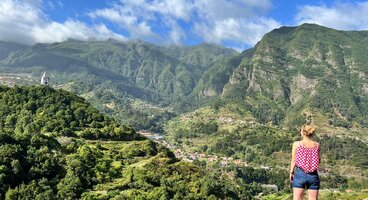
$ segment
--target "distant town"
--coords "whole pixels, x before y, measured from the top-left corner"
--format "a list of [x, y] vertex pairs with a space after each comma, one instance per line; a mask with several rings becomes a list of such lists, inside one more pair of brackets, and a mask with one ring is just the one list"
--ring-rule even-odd
[[[166, 138], [162, 135], [157, 133], [153, 133], [146, 131], [141, 130], [138, 133], [158, 143], [163, 145], [173, 151], [176, 157], [185, 161], [192, 162], [195, 160], [205, 161], [208, 162], [218, 162], [223, 166], [228, 166], [229, 164], [233, 164], [237, 166], [247, 166], [247, 163], [239, 159], [235, 159], [231, 157], [220, 157], [216, 155], [211, 155], [204, 153], [193, 152], [189, 152], [185, 151], [166, 140]], [[268, 169], [270, 168], [266, 166], [261, 166], [261, 168]]]
[[15, 84], [21, 82], [34, 82], [34, 79], [33, 79], [31, 74], [22, 74], [4, 73], [0, 73], [0, 85], [5, 85], [10, 87], [14, 87]]

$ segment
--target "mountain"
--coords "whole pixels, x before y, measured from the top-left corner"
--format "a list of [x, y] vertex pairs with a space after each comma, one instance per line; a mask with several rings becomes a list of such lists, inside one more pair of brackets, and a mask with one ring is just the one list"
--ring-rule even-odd
[[[213, 115], [213, 119], [227, 117], [228, 115], [241, 116], [261, 125], [277, 126], [286, 130], [297, 130], [304, 122], [317, 124], [321, 132], [356, 137], [363, 141], [368, 141], [365, 131], [367, 127], [368, 117], [368, 81], [367, 77], [368, 69], [368, 57], [365, 53], [368, 49], [368, 31], [340, 31], [313, 24], [304, 24], [296, 27], [281, 27], [266, 34], [254, 47], [243, 52], [239, 55], [225, 59], [217, 63], [205, 73], [189, 97], [199, 102], [208, 99], [213, 99], [203, 105], [209, 106], [217, 112], [227, 111], [221, 116]], [[186, 113], [174, 120], [186, 119]], [[200, 117], [201, 109], [195, 114]]]
[[[305, 24], [295, 27], [282, 27], [267, 34], [252, 48], [240, 53], [214, 45], [204, 44], [191, 47], [166, 46], [162, 47], [139, 41], [122, 43], [117, 41], [95, 42], [68, 41], [60, 43], [25, 46], [9, 43], [0, 43], [0, 81], [35, 84], [42, 71], [47, 71], [51, 78], [52, 86], [74, 92], [87, 100], [75, 96], [72, 100], [62, 101], [67, 93], [61, 96], [46, 89], [23, 91], [22, 87], [0, 90], [9, 92], [15, 97], [5, 98], [5, 104], [0, 128], [4, 134], [4, 155], [19, 155], [18, 163], [3, 155], [0, 171], [6, 178], [1, 193], [15, 199], [19, 193], [26, 193], [32, 196], [29, 191], [39, 191], [44, 195], [58, 194], [64, 197], [76, 194], [84, 199], [103, 198], [130, 198], [134, 197], [154, 199], [162, 198], [177, 199], [185, 197], [246, 199], [259, 193], [269, 194], [275, 191], [260, 188], [261, 184], [280, 190], [278, 194], [270, 195], [269, 199], [276, 199], [290, 192], [287, 178], [291, 143], [299, 138], [298, 129], [301, 124], [311, 122], [318, 125], [316, 140], [320, 141], [322, 150], [322, 188], [352, 189], [358, 191], [368, 187], [367, 161], [368, 139], [367, 135], [368, 83], [367, 31], [340, 31], [312, 24]], [[202, 156], [191, 164], [178, 160], [166, 148], [139, 137], [127, 124], [133, 125], [137, 130], [145, 129], [166, 134], [167, 139], [190, 156]], [[60, 152], [59, 161], [40, 158], [25, 150], [43, 147], [45, 143], [56, 144], [47, 148], [52, 152]], [[38, 137], [31, 140], [35, 132], [47, 138], [38, 146]], [[89, 102], [99, 110], [117, 119], [113, 120], [93, 109], [85, 102]], [[61, 165], [60, 174], [47, 170], [56, 166]], [[46, 169], [30, 169], [34, 161]], [[40, 101], [35, 100], [50, 93], [52, 98]], [[67, 107], [64, 103], [76, 101], [80, 103]], [[20, 173], [26, 173], [27, 180], [19, 179]], [[85, 162], [87, 166], [79, 168], [78, 160]], [[35, 103], [21, 103], [30, 99]], [[71, 109], [82, 108], [82, 112]], [[117, 121], [127, 125], [121, 127]], [[29, 120], [25, 115], [33, 116]], [[41, 96], [32, 97], [33, 93]], [[39, 164], [44, 159], [46, 164]]]
[[304, 24], [297, 27], [283, 27], [276, 29], [265, 35], [259, 43], [253, 48], [251, 56], [243, 59], [239, 65], [234, 71], [221, 94], [223, 99], [232, 99], [245, 100], [245, 105], [260, 122], [272, 122], [279, 125], [292, 126], [298, 125], [303, 122], [307, 115], [313, 114], [315, 116], [322, 115], [331, 125], [347, 127], [367, 127], [368, 99], [367, 83], [368, 57], [364, 54], [368, 49], [367, 45], [368, 31], [339, 31], [312, 24]]
[[24, 49], [24, 47], [11, 49], [7, 48], [4, 43], [0, 44], [4, 48], [10, 52], [4, 53], [3, 58], [0, 63], [4, 68], [10, 68], [15, 71], [19, 70], [36, 71], [46, 71], [57, 74], [54, 81], [59, 82], [61, 78], [57, 77], [66, 73], [74, 75], [79, 74], [86, 76], [93, 76], [126, 85], [132, 89], [126, 92], [131, 95], [141, 97], [139, 90], [143, 93], [147, 93], [151, 101], [163, 100], [167, 103], [184, 96], [188, 95], [193, 89], [204, 72], [214, 63], [224, 57], [228, 57], [236, 54], [235, 50], [227, 49], [213, 45], [206, 44], [190, 47], [160, 47], [139, 41], [123, 43], [114, 41], [100, 42], [84, 42], [71, 40], [66, 42], [50, 44], [37, 44]]
[[82, 98], [66, 91], [53, 89], [47, 86], [26, 86], [10, 88], [1, 86], [0, 91], [0, 106], [1, 110], [0, 123], [0, 199], [138, 199], [224, 199], [228, 198], [239, 199], [250, 198], [263, 190], [256, 185], [235, 180], [230, 181], [225, 178], [218, 178], [219, 174], [214, 171], [205, 171], [198, 166], [191, 163], [178, 160], [170, 150], [136, 134], [132, 128], [120, 125], [114, 120], [106, 115], [99, 112]]
[[14, 43], [8, 42], [4, 42], [0, 41], [0, 58], [1, 60], [6, 58], [9, 57], [12, 52], [14, 53], [14, 52], [23, 50], [27, 48], [27, 46]]
[[[181, 114], [168, 122], [165, 127], [168, 139], [184, 151], [195, 152], [208, 155], [207, 157], [219, 156], [241, 160], [249, 166], [288, 170], [290, 163], [291, 143], [300, 139], [299, 128], [305, 123], [315, 123], [318, 127], [315, 139], [320, 142], [322, 151], [322, 188], [350, 188], [358, 191], [368, 186], [368, 179], [354, 178], [363, 174], [367, 177], [367, 154], [359, 150], [368, 148], [367, 124], [368, 120], [368, 81], [367, 77], [368, 61], [368, 31], [340, 31], [313, 24], [305, 24], [295, 27], [281, 27], [266, 34], [255, 46], [234, 57], [224, 59], [206, 72], [191, 95], [198, 102], [213, 99], [196, 110]], [[223, 79], [215, 79], [218, 75], [223, 75]], [[212, 159], [205, 159], [210, 164]], [[215, 69], [220, 70], [211, 73]], [[279, 188], [285, 185], [279, 184]]]
[[[112, 40], [104, 42], [86, 42], [70, 40], [65, 42], [49, 44], [36, 44], [32, 46], [24, 46], [13, 43], [0, 43], [0, 72], [15, 74], [27, 74], [35, 79], [30, 83], [34, 84], [45, 70], [49, 75], [52, 84], [84, 96], [100, 110], [106, 112], [127, 124], [131, 124], [138, 129], [148, 129], [159, 130], [161, 121], [173, 115], [173, 112], [163, 108], [158, 110], [135, 108], [136, 102], [144, 101], [148, 108], [160, 106], [165, 107], [175, 102], [180, 102], [187, 98], [196, 86], [205, 72], [222, 59], [239, 54], [233, 50], [210, 44], [205, 44], [189, 47], [182, 47], [172, 46], [162, 47], [140, 41], [135, 41], [123, 43]], [[186, 108], [174, 107], [179, 111]], [[14, 81], [19, 83], [19, 79]], [[158, 116], [153, 118], [149, 116]]]
[[[240, 101], [239, 105], [247, 108], [258, 121], [288, 127], [296, 127], [313, 113], [316, 118], [320, 118], [324, 124], [349, 128], [354, 127], [367, 127], [368, 99], [367, 65], [368, 57], [364, 54], [367, 50], [367, 31], [340, 31], [312, 24], [304, 24], [297, 27], [282, 27], [267, 34], [254, 47], [239, 54], [232, 50], [209, 44], [205, 44], [189, 47], [166, 46], [162, 47], [140, 41], [122, 43], [112, 40], [104, 42], [84, 42], [72, 40], [53, 44], [37, 44], [29, 47], [5, 42], [1, 43], [0, 70], [5, 72], [41, 74], [42, 71], [48, 71], [55, 84], [86, 97], [96, 106], [127, 123], [134, 123], [134, 121], [147, 121], [142, 124], [136, 124], [135, 128], [148, 128], [156, 123], [162, 123], [161, 119], [174, 115], [167, 107], [173, 108], [175, 112], [180, 113], [207, 105], [221, 97], [221, 101], [227, 102]], [[141, 111], [133, 105], [137, 102], [144, 101], [147, 107], [162, 106], [161, 111]], [[143, 119], [124, 121], [137, 112], [135, 119]], [[160, 116], [154, 120], [148, 116]]]
[[254, 49], [249, 49], [236, 56], [225, 58], [217, 62], [210, 68], [205, 72], [191, 93], [185, 98], [178, 102], [174, 102], [173, 107], [177, 109], [174, 109], [182, 112], [190, 111], [196, 108], [207, 105], [220, 97], [223, 91], [224, 87], [228, 82], [233, 72], [239, 65], [242, 60], [249, 57], [252, 53]]

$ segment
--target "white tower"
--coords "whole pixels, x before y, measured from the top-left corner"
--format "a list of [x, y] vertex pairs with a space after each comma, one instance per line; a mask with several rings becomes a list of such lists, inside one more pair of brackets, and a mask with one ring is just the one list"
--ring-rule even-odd
[[49, 83], [49, 78], [46, 74], [46, 72], [44, 72], [43, 76], [41, 78], [41, 85], [48, 85]]

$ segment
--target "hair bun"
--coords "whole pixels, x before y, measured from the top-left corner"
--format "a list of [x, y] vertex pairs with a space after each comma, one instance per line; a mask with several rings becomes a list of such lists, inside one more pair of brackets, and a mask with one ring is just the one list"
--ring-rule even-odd
[[309, 137], [313, 135], [315, 132], [317, 128], [317, 126], [313, 125], [303, 125], [302, 130], [304, 134], [305, 135]]

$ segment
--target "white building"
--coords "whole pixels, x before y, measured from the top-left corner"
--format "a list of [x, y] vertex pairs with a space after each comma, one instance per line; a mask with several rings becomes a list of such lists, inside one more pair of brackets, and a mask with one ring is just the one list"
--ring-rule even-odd
[[44, 72], [43, 76], [41, 78], [41, 85], [48, 85], [49, 83], [49, 78], [46, 74], [46, 72]]

